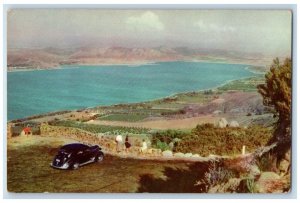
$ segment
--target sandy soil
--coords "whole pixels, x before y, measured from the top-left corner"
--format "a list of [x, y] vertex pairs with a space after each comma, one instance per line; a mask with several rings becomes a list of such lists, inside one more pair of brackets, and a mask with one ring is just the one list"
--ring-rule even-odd
[[189, 129], [194, 128], [197, 124], [208, 123], [214, 123], [220, 119], [220, 117], [208, 115], [206, 116], [202, 116], [189, 118], [179, 119], [161, 120], [149, 121], [135, 122], [115, 121], [94, 120], [92, 120], [85, 123], [93, 124], [108, 125], [115, 126], [136, 127], [146, 128], [157, 129]]

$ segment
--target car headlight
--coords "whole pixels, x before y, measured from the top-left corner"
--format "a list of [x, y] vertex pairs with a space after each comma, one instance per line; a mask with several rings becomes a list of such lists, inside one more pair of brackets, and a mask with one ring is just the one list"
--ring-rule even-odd
[[69, 163], [64, 163], [62, 166], [63, 169], [67, 169], [69, 167]]

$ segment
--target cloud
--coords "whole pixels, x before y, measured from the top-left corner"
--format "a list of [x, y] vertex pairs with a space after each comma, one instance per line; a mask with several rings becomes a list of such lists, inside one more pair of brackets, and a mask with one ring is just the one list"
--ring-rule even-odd
[[128, 18], [127, 17], [126, 24], [131, 28], [129, 29], [133, 29], [136, 31], [144, 31], [153, 30], [160, 31], [164, 30], [164, 25], [160, 20], [158, 16], [155, 13], [148, 11], [139, 16], [132, 16]]
[[202, 20], [200, 20], [196, 22], [195, 21], [194, 26], [199, 27], [201, 31], [206, 32], [232, 32], [236, 31], [236, 28], [232, 26], [228, 26], [220, 25], [212, 23], [207, 23]]

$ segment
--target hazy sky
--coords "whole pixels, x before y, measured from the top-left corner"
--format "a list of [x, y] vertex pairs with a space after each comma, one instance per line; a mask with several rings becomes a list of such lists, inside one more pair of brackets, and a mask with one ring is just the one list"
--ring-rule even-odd
[[209, 49], [219, 49], [252, 52], [257, 52], [266, 54], [277, 55], [289, 54], [291, 49], [291, 12], [287, 10], [190, 10], [117, 10], [83, 9], [15, 9], [8, 12], [7, 36], [9, 48], [32, 47], [60, 47], [62, 48], [84, 46], [106, 46], [146, 47], [165, 46], [174, 47], [185, 46], [194, 48]]

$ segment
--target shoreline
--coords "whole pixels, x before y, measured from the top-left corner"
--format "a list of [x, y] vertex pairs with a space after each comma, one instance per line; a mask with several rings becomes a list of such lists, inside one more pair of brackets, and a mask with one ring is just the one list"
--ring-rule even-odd
[[102, 66], [122, 66], [135, 67], [143, 65], [154, 65], [160, 62], [156, 62], [154, 61], [152, 62], [146, 62], [128, 63], [113, 63], [87, 64], [65, 64], [57, 67], [41, 68], [23, 68], [15, 69], [11, 70], [7, 69], [7, 72], [17, 72], [34, 71], [38, 71], [51, 70], [55, 70], [79, 68], [85, 66], [95, 66], [93, 67]]
[[251, 64], [246, 62], [226, 61], [221, 61], [210, 59], [212, 60], [200, 60], [196, 59], [198, 60], [184, 60], [164, 61], [142, 61], [130, 63], [109, 63], [89, 64], [90, 63], [82, 64], [66, 64], [55, 67], [41, 68], [17, 68], [9, 69], [9, 67], [6, 67], [8, 73], [17, 72], [33, 71], [54, 70], [67, 69], [64, 67], [68, 67], [69, 69], [76, 68], [81, 68], [77, 66], [80, 66], [82, 67], [87, 66], [95, 66], [93, 67], [101, 66], [99, 67], [108, 66], [119, 66], [136, 67], [144, 65], [154, 65], [160, 63], [177, 62], [198, 63], [210, 63], [234, 65], [258, 66], [262, 66], [264, 65], [256, 64]]
[[256, 67], [255, 66], [251, 66], [244, 68], [250, 72], [255, 73], [253, 74], [265, 75], [267, 71], [265, 71], [261, 70], [261, 71], [254, 70], [250, 67]]
[[[156, 98], [144, 101], [135, 102], [129, 103], [120, 103], [108, 105], [100, 105], [87, 107], [80, 109], [65, 109], [47, 112], [39, 114], [36, 114], [21, 118], [18, 118], [10, 120], [7, 119], [7, 123], [13, 122], [15, 121], [22, 120], [24, 120], [20, 122], [29, 121], [34, 119], [37, 117], [45, 117], [49, 116], [58, 115], [68, 111], [82, 111], [97, 108], [113, 106], [124, 105], [129, 105], [140, 104], [144, 103], [157, 101], [162, 100], [168, 98], [176, 97], [178, 95], [183, 94], [187, 94], [195, 92], [196, 93], [200, 93], [208, 90], [217, 91], [218, 89], [219, 88], [224, 86], [230, 83], [235, 81], [248, 79], [251, 78], [255, 77], [262, 74], [256, 73], [255, 72], [256, 76], [242, 77], [242, 78], [225, 81], [225, 82], [221, 84], [210, 88], [194, 90], [195, 91], [189, 91], [173, 93], [167, 96], [159, 97], [161, 98]], [[244, 68], [246, 69], [249, 68], [248, 66]], [[53, 114], [51, 115], [48, 114]]]

